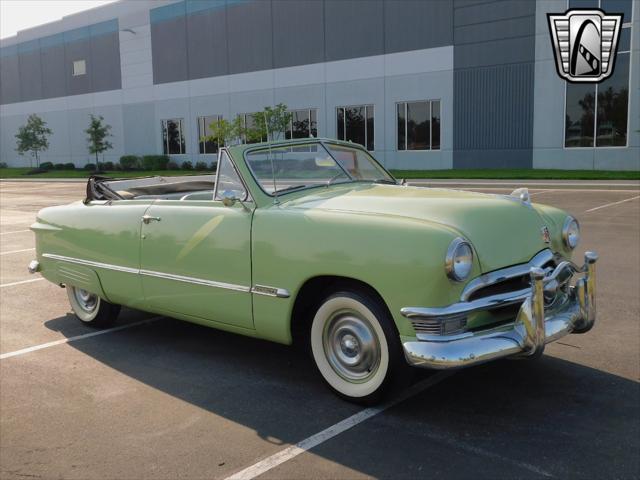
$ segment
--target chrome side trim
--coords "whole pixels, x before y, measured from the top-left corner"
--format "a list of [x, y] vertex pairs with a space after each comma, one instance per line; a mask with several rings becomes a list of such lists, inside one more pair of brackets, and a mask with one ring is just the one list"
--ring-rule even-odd
[[528, 263], [517, 265], [485, 274], [475, 278], [468, 283], [464, 289], [461, 296], [461, 301], [465, 302], [478, 290], [492, 284], [519, 277], [529, 274], [531, 268], [539, 268], [554, 259], [554, 255], [549, 249], [545, 249], [533, 257]]
[[250, 291], [250, 287], [240, 285], [214, 281], [192, 277], [171, 274], [160, 272], [145, 270], [139, 270], [140, 275], [176, 281], [186, 283], [207, 286], [248, 293]]
[[281, 298], [290, 298], [290, 293], [288, 290], [280, 288], [261, 285], [256, 284], [251, 290], [252, 293], [267, 296]]
[[69, 257], [58, 255], [44, 253], [42, 257], [56, 260], [65, 261], [71, 263], [99, 268], [127, 273], [137, 274], [140, 273], [139, 269], [103, 263]]
[[252, 290], [249, 286], [245, 286], [191, 277], [177, 275], [160, 272], [132, 268], [80, 259], [58, 255], [44, 253], [43, 257], [91, 267], [99, 268], [126, 273], [135, 274], [187, 283], [200, 285], [248, 293]]

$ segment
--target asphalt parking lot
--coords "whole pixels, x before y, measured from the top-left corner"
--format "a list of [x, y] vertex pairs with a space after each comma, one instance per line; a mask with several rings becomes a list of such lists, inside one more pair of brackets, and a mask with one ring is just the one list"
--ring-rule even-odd
[[[639, 478], [640, 468], [640, 185], [622, 190], [607, 185], [585, 188], [560, 186], [532, 188], [533, 200], [566, 209], [580, 220], [584, 237], [576, 257], [580, 263], [584, 249], [598, 251], [598, 323], [586, 335], [571, 335], [547, 347], [545, 356], [537, 361], [502, 361], [446, 375], [421, 372], [415, 386], [392, 404], [369, 410], [339, 400], [323, 386], [310, 361], [295, 349], [124, 309], [117, 329], [98, 334], [71, 317], [65, 290], [28, 274], [25, 267], [34, 255], [34, 236], [28, 229], [40, 208], [83, 198], [83, 183], [0, 182], [0, 478], [85, 478], [227, 478], [239, 472], [245, 478], [598, 478]], [[479, 185], [480, 190], [504, 193], [513, 185]]]

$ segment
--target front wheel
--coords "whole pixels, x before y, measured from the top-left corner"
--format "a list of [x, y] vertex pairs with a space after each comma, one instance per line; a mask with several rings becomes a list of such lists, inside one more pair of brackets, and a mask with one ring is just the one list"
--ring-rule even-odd
[[120, 306], [108, 302], [102, 299], [97, 295], [73, 286], [67, 285], [66, 288], [71, 308], [78, 319], [84, 323], [93, 327], [102, 328], [107, 327], [114, 323], [120, 311]]
[[340, 396], [352, 402], [370, 404], [379, 401], [389, 388], [401, 378], [405, 377], [409, 368], [404, 361], [399, 337], [392, 320], [385, 307], [373, 296], [364, 292], [342, 291], [328, 296], [319, 306], [311, 324], [310, 339], [312, 354], [319, 372], [330, 388]]

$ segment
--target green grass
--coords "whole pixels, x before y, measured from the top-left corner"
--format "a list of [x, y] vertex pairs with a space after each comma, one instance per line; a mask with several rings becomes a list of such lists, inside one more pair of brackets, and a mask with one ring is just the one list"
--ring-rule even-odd
[[640, 180], [640, 171], [618, 171], [570, 170], [534, 169], [457, 169], [455, 170], [390, 170], [396, 178], [419, 179], [526, 179], [583, 180]]
[[[0, 178], [8, 179], [9, 178], [31, 179], [48, 178], [88, 178], [93, 172], [79, 169], [75, 170], [51, 170], [45, 173], [30, 175], [26, 173], [32, 169], [28, 168], [0, 168]], [[152, 171], [111, 171], [99, 174], [102, 176], [118, 178], [123, 178], [160, 175], [161, 176], [170, 176], [193, 175], [211, 174], [211, 171], [181, 170], [154, 170]]]
[[[590, 180], [640, 180], [640, 171], [603, 171], [581, 170], [552, 170], [516, 169], [458, 169], [454, 170], [390, 170], [396, 178], [417, 179], [519, 179]], [[31, 168], [0, 168], [0, 177], [5, 179], [12, 178], [33, 179], [44, 178], [87, 178], [93, 173], [85, 170], [52, 170], [45, 173], [30, 175], [26, 174]], [[179, 170], [161, 170], [157, 171], [112, 171], [100, 175], [111, 177], [122, 178], [159, 175], [164, 176], [173, 176], [207, 174], [212, 173], [211, 171]]]

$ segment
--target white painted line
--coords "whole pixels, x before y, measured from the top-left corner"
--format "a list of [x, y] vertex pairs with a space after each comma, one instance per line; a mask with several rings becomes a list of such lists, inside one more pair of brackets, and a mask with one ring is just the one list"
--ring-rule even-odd
[[640, 198], [640, 195], [634, 197], [626, 199], [616, 202], [610, 203], [593, 208], [585, 211], [584, 213], [587, 213], [595, 211], [612, 206], [618, 205], [627, 202], [638, 199]]
[[1, 252], [0, 255], [6, 255], [31, 251], [35, 250], [35, 248], [29, 248], [27, 249], [23, 249], [5, 252]]
[[0, 232], [0, 235], [5, 235], [21, 233], [29, 232], [32, 230], [27, 229], [25, 230], [12, 231], [6, 232]]
[[545, 190], [538, 191], [536, 192], [530, 193], [530, 196], [533, 196], [543, 194], [554, 190], [548, 189]]
[[278, 466], [344, 432], [392, 407], [453, 375], [453, 371], [442, 371], [414, 385], [396, 397], [376, 407], [367, 408], [299, 442], [228, 477], [224, 480], [247, 480], [252, 479]]
[[40, 350], [58, 345], [64, 344], [96, 336], [121, 330], [148, 323], [152, 322], [163, 317], [153, 317], [153, 318], [115, 327], [67, 338], [38, 345], [11, 352], [5, 353], [0, 355], [0, 360], [2, 360]]
[[0, 288], [9, 287], [24, 284], [40, 281], [45, 279], [41, 277], [39, 278], [31, 279], [27, 280], [19, 281], [0, 285]]

